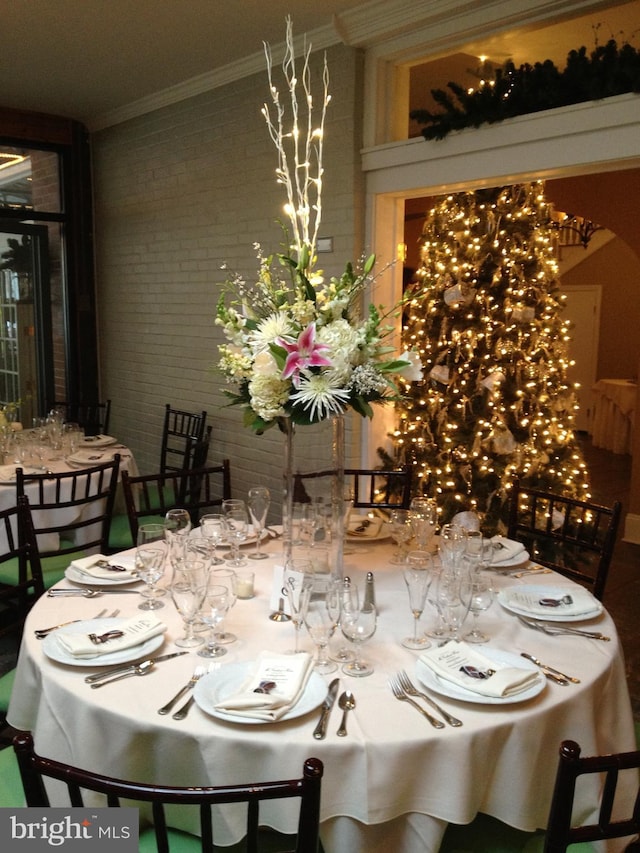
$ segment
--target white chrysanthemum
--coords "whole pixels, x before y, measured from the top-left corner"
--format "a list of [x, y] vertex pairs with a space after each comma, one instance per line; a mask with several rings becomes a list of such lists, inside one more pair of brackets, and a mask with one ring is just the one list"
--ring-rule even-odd
[[252, 409], [267, 422], [286, 413], [283, 408], [288, 398], [292, 383], [272, 375], [258, 375], [253, 376], [249, 384], [249, 391]]
[[350, 377], [353, 366], [359, 363], [361, 357], [360, 348], [364, 343], [364, 337], [361, 329], [352, 327], [346, 319], [340, 319], [323, 326], [318, 327], [317, 334], [318, 341], [329, 346], [329, 352], [334, 374], [338, 377], [343, 385], [347, 383]]
[[278, 366], [276, 361], [272, 354], [265, 350], [256, 355], [253, 365], [253, 370], [256, 375], [265, 376], [276, 376], [281, 377], [282, 372]]
[[365, 397], [372, 395], [382, 395], [388, 388], [388, 384], [386, 380], [374, 366], [370, 364], [355, 366], [351, 376], [351, 387], [356, 394]]
[[274, 342], [277, 337], [285, 337], [293, 333], [293, 324], [286, 314], [280, 312], [273, 314], [261, 321], [256, 329], [250, 333], [249, 338], [250, 345], [254, 352], [259, 353], [269, 349], [269, 344]]
[[317, 374], [310, 374], [301, 376], [297, 391], [291, 397], [291, 402], [296, 405], [300, 405], [309, 412], [310, 421], [318, 421], [335, 414], [340, 414], [344, 412], [349, 402], [349, 391], [342, 387], [332, 371], [327, 371]]

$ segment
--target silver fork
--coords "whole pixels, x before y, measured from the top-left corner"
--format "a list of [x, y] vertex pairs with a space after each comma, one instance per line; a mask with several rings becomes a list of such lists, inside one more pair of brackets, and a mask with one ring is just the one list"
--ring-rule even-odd
[[[195, 696], [192, 694], [184, 705], [176, 712], [171, 716], [175, 720], [181, 720], [185, 718], [195, 701]], [[211, 663], [207, 669], [207, 674], [217, 669], [221, 666], [220, 662], [214, 662], [216, 663]]]
[[407, 695], [421, 698], [427, 702], [435, 711], [442, 715], [446, 722], [453, 727], [459, 727], [463, 725], [462, 721], [454, 717], [439, 705], [428, 695], [418, 690], [414, 685], [405, 671], [400, 670], [397, 675], [398, 680], [401, 687]]
[[409, 703], [430, 722], [433, 727], [440, 729], [444, 728], [444, 723], [431, 715], [419, 705], [404, 692], [397, 679], [393, 678], [389, 678], [389, 683], [395, 698], [401, 701], [405, 701]]
[[565, 635], [581, 636], [589, 638], [609, 642], [610, 637], [604, 635], [600, 632], [592, 632], [581, 629], [573, 628], [564, 625], [553, 626], [534, 620], [525, 619], [524, 617], [518, 616], [519, 620], [526, 626], [542, 632], [550, 636]]
[[169, 702], [159, 709], [157, 713], [163, 715], [168, 714], [175, 704], [193, 687], [206, 671], [206, 666], [196, 666], [193, 674], [185, 686], [178, 691], [169, 701]]

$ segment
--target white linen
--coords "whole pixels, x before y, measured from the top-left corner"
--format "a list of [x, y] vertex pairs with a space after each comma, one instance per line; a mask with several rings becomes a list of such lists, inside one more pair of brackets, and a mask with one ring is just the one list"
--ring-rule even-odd
[[502, 563], [509, 563], [515, 559], [518, 555], [522, 554], [523, 558], [526, 552], [525, 546], [521, 543], [498, 535], [491, 538], [491, 542], [493, 547], [493, 552], [492, 565], [499, 565]]
[[[135, 563], [134, 559], [128, 556], [122, 559], [113, 560], [109, 557], [101, 554], [98, 554], [87, 557], [74, 560], [70, 563], [72, 567], [84, 575], [95, 578], [106, 579], [113, 581], [123, 581], [127, 579], [133, 580], [137, 578], [132, 572]], [[127, 571], [115, 571], [97, 564], [106, 560], [109, 561], [114, 565], [120, 566]], [[129, 567], [126, 563], [131, 563]]]
[[375, 538], [380, 534], [384, 521], [381, 517], [371, 517], [364, 515], [351, 515], [349, 521], [347, 529], [347, 535], [360, 538]]
[[66, 633], [62, 628], [56, 635], [58, 642], [66, 652], [76, 658], [90, 659], [137, 646], [166, 631], [168, 627], [154, 614], [149, 612], [149, 615], [137, 616], [123, 622], [114, 624], [113, 629], [122, 632], [122, 636], [112, 638], [98, 644], [94, 643], [90, 638], [89, 634], [79, 633]]
[[[438, 676], [466, 690], [486, 696], [499, 697], [513, 696], [528, 689], [538, 678], [538, 672], [505, 664], [491, 659], [478, 652], [466, 643], [452, 641], [443, 646], [436, 646], [426, 650], [420, 656], [420, 660]], [[472, 671], [482, 675], [478, 677], [464, 673], [465, 666]]]
[[308, 653], [290, 654], [280, 654], [264, 650], [259, 657], [249, 676], [240, 686], [236, 692], [216, 704], [218, 710], [240, 716], [269, 721], [279, 720], [298, 700], [305, 688], [313, 668], [313, 659]]
[[[507, 589], [500, 593], [500, 598], [508, 607], [511, 603], [514, 608], [532, 615], [545, 617], [552, 616], [556, 620], [563, 616], [575, 617], [585, 613], [591, 613], [600, 606], [596, 598], [587, 590], [577, 586], [564, 590], [560, 590], [556, 587], [550, 585], [546, 587], [538, 586]], [[570, 599], [556, 606], [549, 604], [540, 604], [546, 599], [553, 601], [562, 601], [563, 597], [568, 595]]]

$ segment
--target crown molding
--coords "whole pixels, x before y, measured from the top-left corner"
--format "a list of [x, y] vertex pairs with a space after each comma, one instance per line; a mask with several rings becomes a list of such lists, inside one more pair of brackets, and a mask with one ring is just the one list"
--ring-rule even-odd
[[[404, 0], [372, 0], [333, 18], [332, 23], [294, 38], [296, 52], [302, 52], [305, 42], [315, 50], [325, 49], [341, 43], [351, 47], [371, 49], [377, 54], [395, 58], [419, 48], [422, 54], [467, 40], [489, 32], [532, 23], [549, 18], [571, 17], [608, 4], [598, 0], [452, 0], [416, 0], [410, 5]], [[88, 130], [94, 132], [105, 129], [264, 71], [265, 59], [263, 52], [258, 52], [225, 66], [195, 77], [111, 111], [106, 112], [87, 121]], [[274, 62], [284, 55], [285, 46], [283, 42], [272, 47]]]

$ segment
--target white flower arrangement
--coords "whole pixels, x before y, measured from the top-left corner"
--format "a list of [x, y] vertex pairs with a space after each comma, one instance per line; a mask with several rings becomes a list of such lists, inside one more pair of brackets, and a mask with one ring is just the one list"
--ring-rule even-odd
[[285, 417], [300, 425], [314, 423], [352, 409], [365, 417], [373, 417], [371, 404], [399, 398], [398, 377], [410, 382], [423, 378], [418, 355], [412, 352], [392, 359], [393, 347], [384, 344], [394, 327], [385, 324], [382, 309], [370, 303], [366, 315], [361, 310], [363, 293], [370, 283], [376, 256], [365, 258], [355, 267], [348, 262], [342, 275], [325, 281], [321, 273], [314, 270], [318, 230], [321, 216], [322, 144], [326, 111], [329, 101], [326, 59], [323, 74], [324, 93], [320, 125], [313, 129], [309, 69], [310, 46], [305, 49], [302, 79], [308, 115], [305, 133], [301, 130], [296, 90], [298, 79], [296, 73], [291, 22], [287, 19], [286, 50], [282, 68], [289, 87], [293, 119], [290, 131], [285, 130], [285, 112], [277, 89], [272, 82], [270, 49], [265, 45], [274, 118], [266, 104], [262, 110], [279, 156], [278, 181], [286, 186], [287, 202], [285, 210], [292, 227], [291, 253], [265, 256], [259, 244], [255, 244], [259, 267], [256, 281], [248, 282], [236, 274], [226, 280], [217, 308], [216, 324], [222, 327], [228, 343], [219, 346], [219, 369], [238, 390], [226, 392], [234, 404], [245, 406], [245, 423], [260, 433]]

